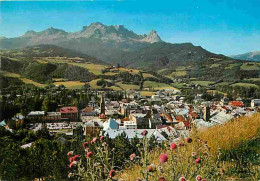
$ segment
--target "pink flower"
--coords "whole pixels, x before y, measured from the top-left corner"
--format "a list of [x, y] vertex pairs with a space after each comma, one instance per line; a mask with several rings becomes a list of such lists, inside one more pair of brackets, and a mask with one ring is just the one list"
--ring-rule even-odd
[[88, 144], [88, 142], [84, 142], [82, 146], [85, 150], [86, 148], [86, 147]]
[[69, 151], [67, 154], [67, 156], [71, 157], [73, 155], [73, 151]]
[[103, 136], [101, 136], [100, 139], [101, 143], [103, 141], [105, 137]]
[[69, 173], [68, 176], [68, 178], [71, 178], [72, 177], [72, 173]]
[[74, 159], [73, 161], [74, 157], [69, 157], [69, 161], [70, 163], [74, 161]]
[[96, 142], [97, 138], [93, 138], [90, 143], [92, 144]]
[[170, 143], [172, 144], [170, 146], [172, 150], [176, 149], [177, 147], [178, 146], [174, 143]]
[[80, 155], [76, 155], [73, 157], [73, 161], [79, 161], [80, 157]]
[[191, 155], [193, 157], [197, 156], [196, 155], [196, 152], [192, 152]]
[[145, 129], [141, 134], [142, 136], [146, 136], [148, 133]]
[[160, 181], [166, 181], [166, 179], [162, 176], [157, 180]]
[[110, 178], [114, 177], [116, 174], [115, 170], [110, 170], [109, 175]]
[[86, 154], [87, 158], [91, 158], [93, 155], [93, 153], [91, 152], [89, 152]]
[[186, 181], [186, 178], [185, 177], [181, 177], [180, 176], [179, 181]]
[[203, 180], [202, 179], [202, 178], [199, 174], [197, 177], [196, 175], [196, 180], [199, 181]]
[[160, 155], [159, 158], [160, 163], [164, 163], [167, 162], [168, 158], [168, 156], [167, 155], [163, 153], [163, 154]]
[[154, 172], [156, 170], [156, 166], [153, 164], [152, 164], [148, 166], [147, 171], [150, 172]]
[[77, 163], [78, 162], [74, 161], [70, 163], [69, 168], [71, 168], [77, 164]]
[[201, 163], [201, 159], [199, 158], [198, 157], [195, 161], [196, 165], [198, 163]]
[[186, 139], [187, 143], [191, 143], [192, 142], [192, 138], [189, 137]]
[[134, 160], [134, 159], [136, 156], [134, 153], [130, 155], [130, 160]]

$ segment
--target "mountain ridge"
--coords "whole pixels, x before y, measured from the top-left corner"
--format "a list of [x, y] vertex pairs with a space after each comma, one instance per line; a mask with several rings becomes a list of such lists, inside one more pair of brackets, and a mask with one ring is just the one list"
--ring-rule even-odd
[[254, 51], [246, 53], [235, 55], [231, 55], [230, 57], [238, 59], [243, 60], [255, 61], [260, 62], [260, 51]]

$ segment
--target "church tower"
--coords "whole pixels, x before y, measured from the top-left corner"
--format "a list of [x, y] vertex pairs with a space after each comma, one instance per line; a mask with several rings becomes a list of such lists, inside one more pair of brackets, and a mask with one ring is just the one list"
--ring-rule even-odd
[[101, 114], [105, 115], [105, 106], [104, 93], [101, 94], [100, 108], [100, 115], [103, 115]]

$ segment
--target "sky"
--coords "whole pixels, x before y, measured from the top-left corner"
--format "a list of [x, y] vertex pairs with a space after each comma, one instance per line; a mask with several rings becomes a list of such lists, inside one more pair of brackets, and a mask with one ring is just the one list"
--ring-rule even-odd
[[11, 38], [20, 36], [29, 30], [41, 31], [50, 27], [61, 29], [70, 32], [80, 31], [82, 27], [94, 22], [100, 22], [106, 25], [122, 25], [138, 34], [148, 34], [152, 29], [156, 30], [162, 39], [167, 42], [174, 43], [179, 43], [190, 42], [197, 46], [201, 46], [206, 49], [212, 52], [227, 55], [233, 55], [260, 50], [260, 0], [159, 0], [119, 0], [115, 1], [111, 0], [73, 1], [58, 1], [0, 1], [0, 36]]

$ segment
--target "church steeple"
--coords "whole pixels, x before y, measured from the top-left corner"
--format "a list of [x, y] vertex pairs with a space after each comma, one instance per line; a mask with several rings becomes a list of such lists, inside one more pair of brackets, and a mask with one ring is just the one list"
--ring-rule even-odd
[[105, 115], [105, 106], [104, 93], [101, 94], [100, 108], [100, 115], [103, 115], [101, 114]]

